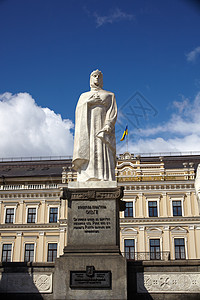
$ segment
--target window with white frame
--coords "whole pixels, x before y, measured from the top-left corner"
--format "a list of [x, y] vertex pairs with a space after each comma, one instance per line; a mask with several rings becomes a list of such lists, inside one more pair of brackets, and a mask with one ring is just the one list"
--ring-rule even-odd
[[148, 201], [148, 211], [149, 217], [158, 217], [158, 214], [157, 201]]
[[174, 216], [182, 216], [182, 202], [179, 200], [174, 200], [173, 202], [172, 200], [173, 215]]
[[54, 262], [57, 256], [57, 243], [48, 243], [48, 247], [47, 260], [49, 262]]
[[146, 201], [146, 208], [148, 217], [159, 217], [160, 215], [160, 211], [159, 206], [160, 196], [147, 196]]
[[58, 220], [58, 207], [49, 207], [49, 223], [56, 223]]
[[34, 260], [34, 243], [26, 243], [25, 246], [24, 257], [24, 261], [27, 262], [33, 262]]
[[183, 238], [174, 238], [174, 242], [175, 254], [175, 259], [177, 260], [186, 259], [185, 246], [185, 239]]
[[124, 242], [124, 247], [125, 257], [130, 260], [130, 259], [133, 260], [135, 259], [135, 240], [133, 239], [125, 239]]
[[171, 216], [184, 216], [184, 208], [183, 204], [184, 200], [184, 195], [172, 195], [170, 196], [171, 208]]
[[125, 218], [128, 217], [133, 217], [133, 201], [126, 201], [125, 204], [126, 208], [124, 212], [124, 216]]
[[28, 207], [27, 210], [27, 223], [36, 223], [37, 209], [36, 207]]
[[11, 262], [12, 248], [12, 244], [3, 244], [2, 251], [2, 262]]
[[159, 260], [161, 259], [160, 244], [160, 239], [151, 239], [149, 240], [150, 250], [150, 259], [153, 260]]
[[6, 208], [5, 217], [5, 223], [14, 223], [15, 212], [15, 208]]

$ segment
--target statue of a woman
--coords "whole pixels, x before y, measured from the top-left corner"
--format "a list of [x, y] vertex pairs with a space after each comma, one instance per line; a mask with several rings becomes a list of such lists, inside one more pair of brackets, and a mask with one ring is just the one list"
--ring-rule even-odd
[[103, 74], [98, 70], [91, 72], [90, 79], [90, 83], [91, 91], [81, 94], [76, 108], [75, 125], [74, 154], [73, 152], [73, 167], [77, 172], [77, 181], [81, 182], [88, 181], [115, 181], [116, 154], [115, 125], [117, 117], [117, 107], [114, 93], [103, 90]]

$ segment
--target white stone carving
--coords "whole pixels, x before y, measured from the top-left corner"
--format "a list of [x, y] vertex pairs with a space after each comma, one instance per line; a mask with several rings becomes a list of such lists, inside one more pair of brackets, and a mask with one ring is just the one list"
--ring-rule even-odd
[[76, 108], [75, 133], [74, 144], [73, 163], [73, 167], [77, 172], [77, 181], [81, 182], [92, 181], [115, 181], [116, 152], [115, 129], [115, 125], [117, 117], [117, 107], [114, 93], [103, 90], [103, 74], [98, 70], [91, 72], [90, 79], [90, 83], [91, 91], [81, 94]]
[[52, 273], [50, 277], [50, 275], [42, 274], [44, 275], [35, 275], [34, 278], [34, 282], [36, 286], [40, 292], [45, 292], [49, 291], [52, 287]]
[[178, 272], [160, 273], [147, 272], [145, 273], [138, 273], [137, 276], [137, 292], [140, 293], [172, 293], [170, 292], [177, 293], [200, 293], [200, 273], [182, 273]]
[[0, 293], [52, 293], [52, 274], [34, 273], [33, 275], [28, 273], [1, 273], [0, 276]]

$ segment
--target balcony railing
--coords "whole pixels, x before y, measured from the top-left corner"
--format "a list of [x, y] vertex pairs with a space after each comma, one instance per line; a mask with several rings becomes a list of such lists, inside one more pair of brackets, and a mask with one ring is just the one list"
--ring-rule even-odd
[[122, 252], [122, 255], [128, 260], [134, 261], [157, 260], [163, 260], [165, 261], [170, 260], [170, 252], [166, 251], [162, 252]]
[[46, 189], [54, 189], [58, 187], [59, 186], [55, 183], [50, 183], [52, 184], [29, 184], [25, 185], [21, 184], [15, 185], [0, 185], [0, 190], [29, 190]]

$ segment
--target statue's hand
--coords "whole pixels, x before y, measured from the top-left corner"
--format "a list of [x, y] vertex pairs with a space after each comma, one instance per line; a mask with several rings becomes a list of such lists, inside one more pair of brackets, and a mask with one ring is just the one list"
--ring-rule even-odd
[[90, 104], [95, 104], [103, 102], [102, 101], [102, 100], [99, 95], [98, 93], [94, 93], [96, 94], [91, 94], [93, 95], [89, 97], [88, 102]]
[[111, 129], [109, 125], [105, 125], [103, 129], [103, 131], [106, 131], [104, 132], [108, 133], [112, 130]]

